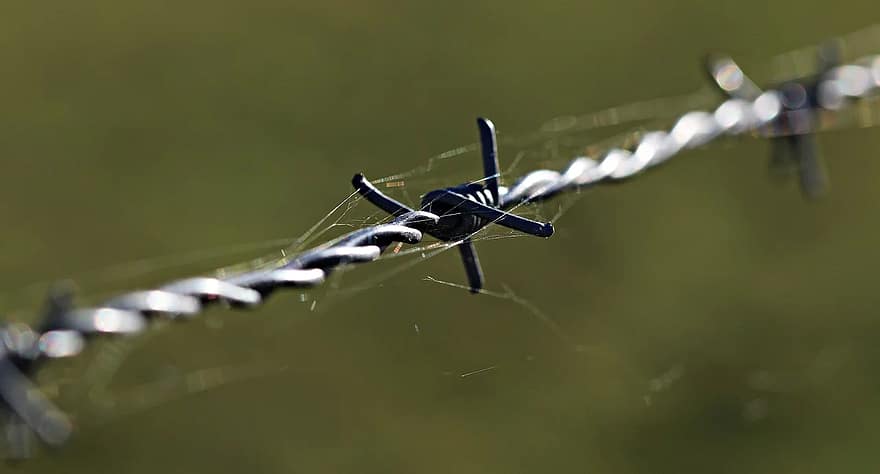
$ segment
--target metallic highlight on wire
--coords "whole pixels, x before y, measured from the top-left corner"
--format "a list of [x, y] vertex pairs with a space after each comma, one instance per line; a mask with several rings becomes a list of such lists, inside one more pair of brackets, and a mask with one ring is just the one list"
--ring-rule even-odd
[[716, 55], [707, 60], [707, 72], [726, 99], [713, 111], [693, 110], [682, 115], [669, 130], [647, 131], [629, 148], [613, 148], [598, 156], [576, 156], [563, 171], [537, 170], [520, 177], [508, 187], [499, 185], [498, 157], [494, 126], [488, 119], [477, 119], [483, 154], [484, 180], [427, 192], [419, 209], [410, 208], [382, 193], [360, 173], [351, 182], [359, 194], [394, 218], [391, 222], [360, 229], [273, 266], [216, 278], [201, 277], [184, 279], [153, 289], [128, 292], [93, 308], [74, 308], [70, 292], [58, 291], [52, 294], [42, 322], [35, 330], [21, 324], [8, 324], [0, 328], [0, 405], [7, 415], [7, 436], [15, 456], [26, 457], [30, 451], [28, 440], [31, 432], [50, 448], [62, 445], [72, 433], [72, 423], [30, 380], [41, 364], [50, 359], [77, 355], [90, 338], [134, 335], [147, 330], [151, 319], [185, 320], [197, 316], [205, 306], [222, 301], [237, 309], [257, 306], [279, 288], [305, 288], [321, 284], [328, 273], [341, 266], [375, 261], [392, 243], [415, 245], [427, 234], [458, 246], [472, 292], [481, 289], [484, 277], [471, 238], [485, 226], [496, 224], [545, 238], [553, 234], [553, 225], [526, 219], [510, 212], [522, 205], [591, 186], [624, 182], [688, 150], [699, 147], [721, 137], [752, 133], [772, 140], [777, 149], [774, 155], [785, 155], [799, 167], [802, 189], [809, 198], [821, 194], [826, 182], [811, 134], [817, 130], [817, 113], [840, 110], [857, 100], [877, 96], [880, 86], [880, 54], [850, 64], [835, 65], [830, 54], [823, 54], [824, 61], [817, 75], [790, 81], [767, 90], [760, 90], [731, 58]]

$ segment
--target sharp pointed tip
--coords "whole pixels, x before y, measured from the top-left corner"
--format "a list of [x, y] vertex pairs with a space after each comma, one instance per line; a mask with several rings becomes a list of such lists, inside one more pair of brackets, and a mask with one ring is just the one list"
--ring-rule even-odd
[[492, 121], [487, 118], [483, 117], [478, 117], [476, 120], [477, 124], [480, 129], [493, 130], [494, 130], [494, 125]]

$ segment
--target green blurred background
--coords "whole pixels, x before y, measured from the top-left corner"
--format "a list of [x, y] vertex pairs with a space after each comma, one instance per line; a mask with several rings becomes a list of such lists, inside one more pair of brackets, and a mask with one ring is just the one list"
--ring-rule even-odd
[[[423, 281], [424, 276], [462, 283], [460, 263], [450, 251], [347, 298], [284, 293], [250, 314], [213, 309], [199, 322], [166, 328], [127, 345], [98, 345], [83, 360], [114, 360], [122, 365], [101, 396], [84, 361], [55, 365], [40, 380], [77, 418], [78, 431], [70, 445], [15, 467], [18, 472], [353, 472], [737, 472], [877, 472], [880, 417], [877, 262], [880, 135], [873, 129], [850, 129], [821, 135], [834, 189], [822, 201], [806, 203], [792, 183], [780, 185], [767, 179], [768, 144], [755, 140], [707, 147], [624, 186], [593, 189], [559, 220], [554, 238], [497, 240], [479, 246], [490, 290], [504, 292], [504, 285], [525, 302], [482, 296]], [[704, 84], [699, 58], [712, 49], [758, 59], [858, 29], [880, 19], [877, 2], [740, 1], [354, 2], [174, 2], [4, 2], [0, 16], [0, 216], [4, 236], [0, 240], [0, 306], [10, 318], [34, 320], [46, 282], [79, 275], [84, 301], [97, 292], [135, 288], [237, 261], [231, 254], [147, 276], [96, 278], [93, 271], [134, 260], [300, 235], [350, 192], [349, 179], [357, 170], [379, 177], [424, 164], [427, 157], [475, 139], [474, 116], [489, 115], [504, 133], [528, 133], [550, 118], [693, 90]], [[390, 261], [382, 268], [362, 267], [344, 275], [359, 278], [395, 268]], [[147, 400], [139, 410], [111, 404], [113, 396]], [[561, 338], [536, 318], [535, 309], [556, 321]], [[232, 381], [204, 391], [198, 377]]]

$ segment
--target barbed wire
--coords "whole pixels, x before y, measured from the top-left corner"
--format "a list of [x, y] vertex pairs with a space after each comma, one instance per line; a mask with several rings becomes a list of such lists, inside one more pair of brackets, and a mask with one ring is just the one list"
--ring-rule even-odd
[[31, 379], [44, 361], [78, 355], [91, 337], [134, 335], [147, 329], [152, 318], [186, 320], [197, 315], [207, 306], [221, 301], [236, 309], [258, 306], [275, 291], [284, 288], [306, 288], [321, 284], [329, 273], [342, 266], [375, 261], [392, 243], [417, 244], [426, 233], [459, 249], [472, 292], [481, 292], [484, 277], [471, 238], [491, 224], [546, 238], [553, 234], [553, 224], [533, 221], [512, 213], [519, 207], [592, 186], [624, 182], [655, 167], [684, 152], [726, 136], [752, 134], [775, 141], [774, 159], [786, 159], [798, 167], [802, 191], [810, 198], [822, 194], [827, 181], [812, 138], [822, 114], [837, 112], [861, 100], [876, 100], [880, 89], [880, 55], [867, 57], [849, 64], [835, 65], [833, 47], [821, 49], [818, 74], [791, 80], [765, 91], [759, 89], [730, 57], [716, 56], [707, 59], [708, 75], [726, 97], [713, 111], [694, 110], [682, 114], [669, 130], [643, 131], [630, 146], [613, 148], [598, 156], [577, 156], [561, 171], [542, 169], [523, 175], [508, 187], [500, 186], [494, 125], [487, 119], [478, 119], [482, 150], [484, 179], [426, 193], [419, 209], [411, 208], [385, 195], [360, 173], [352, 179], [356, 192], [391, 216], [389, 221], [362, 228], [295, 256], [286, 258], [267, 267], [220, 277], [195, 277], [172, 282], [154, 289], [124, 293], [92, 308], [75, 308], [71, 289], [57, 288], [50, 293], [43, 320], [34, 329], [18, 322], [0, 328], [0, 397], [7, 416], [6, 435], [14, 458], [28, 457], [31, 449], [30, 439], [33, 433], [48, 447], [60, 446], [72, 435], [72, 421], [43, 394]]

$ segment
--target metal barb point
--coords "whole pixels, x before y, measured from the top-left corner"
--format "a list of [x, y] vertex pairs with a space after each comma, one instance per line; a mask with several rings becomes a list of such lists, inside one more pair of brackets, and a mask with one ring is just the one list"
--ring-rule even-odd
[[178, 281], [155, 290], [130, 292], [94, 308], [75, 308], [71, 285], [58, 285], [51, 291], [43, 319], [34, 329], [20, 324], [0, 324], [0, 417], [7, 415], [6, 437], [17, 456], [24, 457], [31, 451], [30, 437], [37, 437], [50, 448], [62, 444], [70, 435], [72, 423], [31, 380], [43, 360], [77, 355], [90, 337], [134, 335], [146, 329], [151, 315], [192, 315], [204, 305], [221, 300], [236, 306], [256, 306], [278, 288], [305, 288], [322, 283], [330, 273], [341, 266], [373, 261], [394, 242], [414, 244], [426, 233], [458, 247], [472, 293], [480, 293], [484, 278], [472, 237], [485, 226], [494, 223], [536, 236], [549, 237], [553, 232], [552, 224], [532, 221], [507, 212], [519, 206], [602, 183], [612, 183], [631, 178], [687, 150], [697, 148], [721, 136], [735, 136], [750, 132], [776, 140], [776, 149], [790, 166], [794, 162], [801, 172], [802, 187], [808, 195], [825, 188], [811, 134], [832, 124], [821, 123], [819, 113], [833, 112], [861, 99], [874, 101], [880, 91], [880, 55], [863, 58], [852, 64], [837, 65], [836, 45], [830, 45], [820, 53], [818, 74], [786, 82], [765, 92], [753, 84], [731, 58], [716, 56], [706, 62], [712, 79], [729, 97], [712, 113], [696, 109], [683, 114], [669, 130], [650, 130], [632, 139], [630, 145], [606, 150], [601, 156], [576, 156], [563, 171], [543, 169], [532, 171], [506, 187], [499, 186], [500, 179], [494, 126], [488, 119], [477, 119], [482, 149], [483, 180], [428, 192], [417, 211], [383, 194], [360, 173], [351, 180], [360, 195], [394, 217], [390, 222], [367, 226], [312, 249], [245, 272], [211, 278], [203, 277]]
[[493, 202], [498, 203], [499, 199], [498, 184], [500, 172], [497, 154], [497, 142], [494, 124], [490, 120], [481, 117], [476, 119], [480, 137], [485, 183], [485, 188], [489, 191]]
[[352, 185], [364, 198], [386, 212], [399, 217], [426, 211], [438, 219], [424, 222], [418, 229], [442, 241], [451, 242], [458, 241], [459, 250], [471, 291], [477, 293], [483, 287], [484, 277], [472, 239], [473, 235], [489, 224], [496, 224], [528, 234], [540, 237], [550, 237], [554, 231], [552, 224], [538, 222], [509, 213], [503, 209], [526, 202], [526, 200], [504, 202], [499, 187], [500, 174], [498, 160], [496, 132], [492, 121], [478, 117], [477, 122], [481, 144], [483, 171], [483, 180], [428, 192], [422, 200], [420, 211], [416, 211], [383, 194], [361, 174], [354, 175]]
[[[770, 160], [770, 170], [775, 176], [784, 175], [789, 170], [795, 171], [799, 178], [801, 191], [809, 199], [821, 196], [827, 188], [827, 178], [814, 136], [819, 118], [816, 113], [821, 109], [820, 96], [820, 84], [824, 81], [826, 74], [838, 64], [839, 45], [829, 42], [820, 49], [817, 60], [819, 67], [817, 74], [784, 82], [778, 86], [777, 92], [781, 105], [781, 114], [768, 126], [767, 135], [771, 137], [772, 148]], [[705, 64], [708, 73], [713, 82], [724, 94], [732, 99], [755, 101], [764, 93], [743, 71], [737, 63], [728, 56], [715, 54], [707, 57]]]

